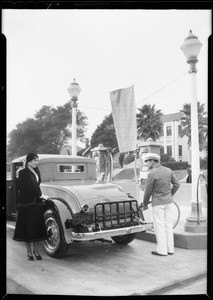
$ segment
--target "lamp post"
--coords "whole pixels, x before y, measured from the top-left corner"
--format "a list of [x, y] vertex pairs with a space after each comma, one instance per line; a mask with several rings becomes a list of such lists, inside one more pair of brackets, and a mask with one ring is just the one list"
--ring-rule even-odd
[[[203, 222], [207, 220], [202, 214], [202, 205], [201, 200], [197, 195], [198, 186], [198, 179], [200, 172], [199, 144], [198, 118], [197, 100], [196, 79], [196, 72], [197, 74], [196, 64], [198, 61], [197, 57], [198, 57], [202, 44], [195, 35], [194, 36], [191, 30], [190, 29], [189, 35], [185, 39], [181, 49], [186, 57], [187, 58], [187, 62], [190, 66], [189, 72], [191, 79], [191, 160], [192, 174], [191, 209], [191, 215], [186, 219], [187, 221], [185, 225], [185, 231], [192, 232], [206, 232], [207, 228], [206, 224]], [[199, 198], [197, 202], [197, 197]]]
[[68, 90], [69, 93], [71, 98], [72, 116], [72, 156], [76, 156], [77, 154], [77, 146], [76, 129], [76, 117], [77, 103], [78, 97], [80, 93], [81, 89], [78, 83], [77, 83], [74, 78], [73, 83], [72, 83], [69, 85]]

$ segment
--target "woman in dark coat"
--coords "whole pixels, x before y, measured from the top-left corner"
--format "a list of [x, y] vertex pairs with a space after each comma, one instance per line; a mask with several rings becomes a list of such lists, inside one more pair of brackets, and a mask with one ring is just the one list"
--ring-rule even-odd
[[34, 260], [30, 244], [32, 242], [34, 247], [33, 248], [33, 252], [37, 260], [41, 260], [42, 258], [38, 251], [39, 241], [47, 239], [47, 234], [44, 217], [44, 204], [42, 200], [43, 196], [40, 187], [41, 178], [40, 176], [40, 172], [37, 166], [38, 162], [38, 155], [34, 153], [29, 153], [26, 157], [26, 163], [25, 168], [19, 171], [19, 180], [20, 202], [18, 205], [18, 214], [17, 219], [16, 226], [13, 239], [17, 241], [24, 241], [27, 248], [28, 260]]

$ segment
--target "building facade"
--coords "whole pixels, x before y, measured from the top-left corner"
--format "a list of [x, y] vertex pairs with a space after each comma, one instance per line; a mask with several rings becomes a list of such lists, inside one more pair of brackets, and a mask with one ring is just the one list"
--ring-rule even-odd
[[160, 137], [159, 139], [159, 143], [163, 146], [164, 153], [169, 155], [173, 157], [176, 161], [189, 161], [188, 136], [181, 137], [182, 128], [180, 118], [181, 120], [181, 112], [177, 112], [179, 113], [167, 114], [169, 115], [164, 115], [161, 117], [163, 124], [163, 132]]

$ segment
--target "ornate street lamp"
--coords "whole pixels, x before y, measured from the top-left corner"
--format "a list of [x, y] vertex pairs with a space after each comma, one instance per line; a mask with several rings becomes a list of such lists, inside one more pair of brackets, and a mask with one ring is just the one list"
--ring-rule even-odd
[[72, 116], [72, 156], [76, 156], [77, 154], [77, 146], [76, 129], [76, 117], [77, 103], [78, 97], [80, 93], [81, 89], [78, 83], [77, 83], [74, 78], [73, 83], [72, 83], [69, 85], [68, 90], [69, 93], [71, 98]]
[[198, 180], [200, 173], [199, 143], [198, 118], [197, 100], [196, 79], [196, 72], [197, 74], [196, 64], [198, 61], [197, 57], [198, 57], [202, 44], [198, 39], [197, 36], [193, 35], [192, 30], [190, 30], [189, 35], [185, 39], [181, 49], [186, 57], [187, 58], [187, 62], [190, 66], [189, 73], [191, 77], [191, 159], [192, 175], [191, 214], [187, 219], [185, 226], [185, 231], [192, 232], [206, 232], [207, 228], [206, 223], [206, 219], [202, 214], [202, 203], [197, 194], [198, 188]]

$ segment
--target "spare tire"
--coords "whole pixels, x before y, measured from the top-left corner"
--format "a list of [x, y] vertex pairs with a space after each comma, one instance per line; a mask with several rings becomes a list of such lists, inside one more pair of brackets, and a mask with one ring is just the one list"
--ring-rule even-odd
[[131, 243], [136, 237], [137, 233], [133, 233], [131, 234], [116, 236], [111, 237], [113, 241], [117, 243], [118, 244], [125, 245]]

